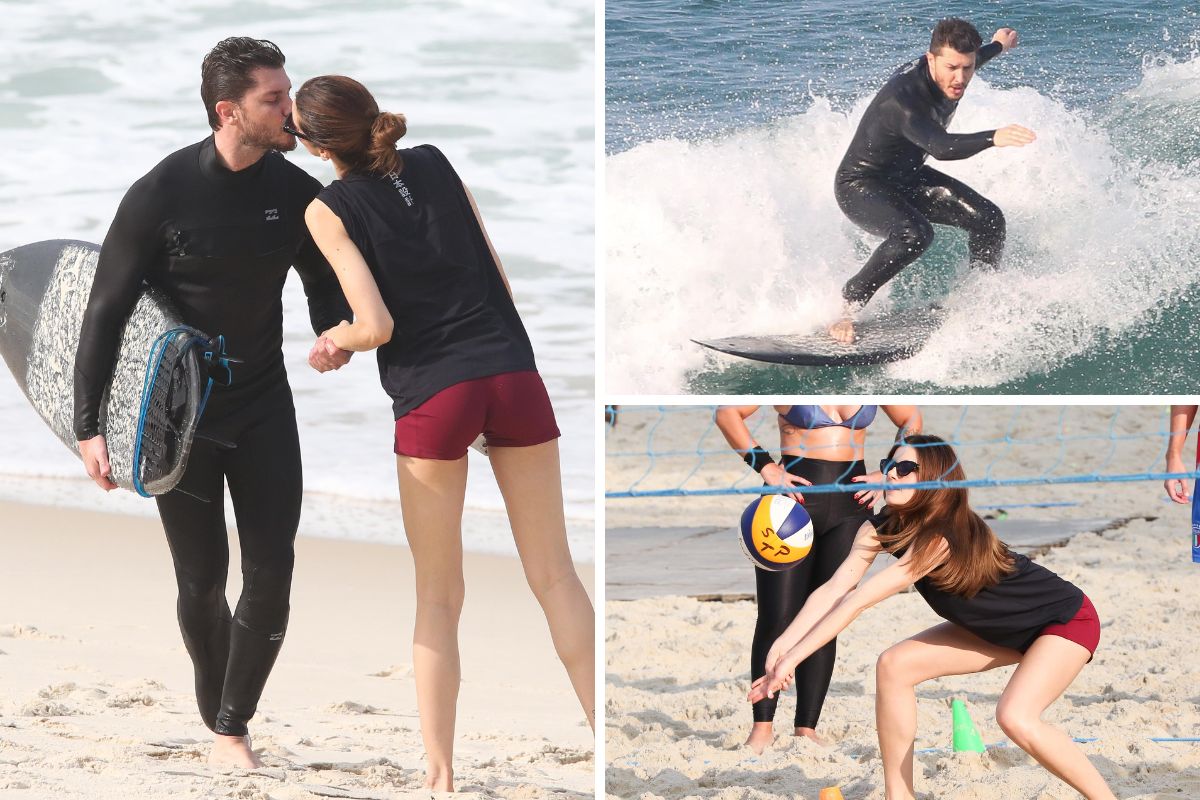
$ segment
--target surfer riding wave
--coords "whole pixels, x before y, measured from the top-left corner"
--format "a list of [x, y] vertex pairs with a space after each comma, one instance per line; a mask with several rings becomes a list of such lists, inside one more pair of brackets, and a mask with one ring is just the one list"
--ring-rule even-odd
[[870, 233], [885, 237], [860, 271], [843, 286], [844, 309], [840, 320], [828, 328], [833, 339], [847, 344], [854, 340], [854, 317], [879, 289], [930, 247], [935, 233], [931, 223], [954, 226], [968, 231], [971, 266], [995, 269], [1000, 263], [1006, 232], [1004, 215], [999, 207], [965, 184], [925, 165], [925, 159], [952, 160], [966, 159], [990, 147], [1023, 146], [1035, 140], [1034, 132], [1017, 124], [975, 133], [951, 134], [946, 130], [976, 69], [1019, 43], [1016, 30], [1000, 27], [986, 46], [973, 24], [959, 18], [942, 19], [933, 30], [928, 53], [899, 69], [870, 103], [836, 174], [835, 195], [839, 206], [851, 221]]

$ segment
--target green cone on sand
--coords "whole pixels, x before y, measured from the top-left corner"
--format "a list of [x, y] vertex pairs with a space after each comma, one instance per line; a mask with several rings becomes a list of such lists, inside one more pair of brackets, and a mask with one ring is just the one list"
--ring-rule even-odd
[[964, 703], [960, 700], [954, 699], [952, 703], [952, 719], [953, 723], [952, 746], [954, 752], [984, 752], [985, 748], [980, 735], [969, 714]]

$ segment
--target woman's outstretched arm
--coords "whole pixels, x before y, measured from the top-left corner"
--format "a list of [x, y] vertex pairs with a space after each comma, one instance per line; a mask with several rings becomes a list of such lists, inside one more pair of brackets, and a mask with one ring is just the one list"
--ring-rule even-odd
[[[804, 631], [798, 641], [778, 659], [774, 668], [752, 685], [749, 697], [751, 703], [771, 696], [790, 685], [797, 665], [842, 632], [861, 612], [911, 585], [937, 566], [948, 551], [945, 541], [939, 540], [939, 553], [932, 566], [919, 574], [912, 569], [912, 552], [907, 553], [901, 559], [836, 601], [828, 611]], [[870, 530], [869, 538], [875, 540], [874, 527], [866, 522], [863, 527]], [[859, 546], [856, 539], [855, 550]]]

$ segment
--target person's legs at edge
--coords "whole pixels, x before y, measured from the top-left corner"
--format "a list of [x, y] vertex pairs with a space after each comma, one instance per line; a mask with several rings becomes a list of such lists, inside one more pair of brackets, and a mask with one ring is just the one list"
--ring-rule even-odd
[[876, 725], [884, 771], [885, 800], [914, 800], [913, 773], [913, 752], [917, 723], [915, 687], [922, 682], [943, 676], [975, 673], [1019, 662], [1021, 658], [1019, 651], [990, 644], [953, 623], [945, 622], [928, 629], [891, 647], [880, 655], [877, 665]]
[[997, 722], [1009, 738], [1046, 768], [1089, 800], [1114, 800], [1115, 796], [1096, 768], [1067, 734], [1041, 719], [1042, 714], [1065, 691], [1092, 656], [1087, 648], [1071, 640], [1053, 635], [1043, 635], [1038, 638], [1021, 659], [998, 703], [996, 713]]
[[[837, 644], [836, 637], [817, 651], [797, 667], [795, 681], [797, 700], [794, 735], [809, 737], [821, 745], [827, 743], [815, 732], [836, 664]], [[849, 554], [858, 530], [865, 517], [857, 516], [843, 519], [824, 531], [810, 556], [815, 562], [808, 593], [827, 582]], [[832, 495], [829, 499], [836, 510], [845, 507], [847, 498]]]
[[172, 557], [178, 588], [177, 615], [184, 643], [194, 667], [197, 704], [205, 725], [215, 732], [229, 656], [231, 616], [225, 593], [229, 557], [227, 528], [224, 513], [224, 479], [217, 446], [210, 441], [196, 440], [184, 476], [174, 491], [155, 497]]
[[247, 726], [255, 711], [283, 643], [289, 615], [291, 582], [294, 563], [294, 542], [299, 522], [303, 489], [301, 455], [290, 393], [281, 390], [268, 417], [238, 437], [238, 446], [224, 455], [225, 471], [235, 512], [241, 558], [242, 590], [233, 618], [228, 665], [216, 726], [218, 735], [212, 760], [250, 768], [262, 765], [251, 750]]
[[560, 434], [545, 385], [536, 371], [528, 370], [499, 374], [479, 381], [485, 398], [483, 428], [494, 475], [503, 496], [515, 542], [528, 583], [545, 614], [557, 655], [561, 659], [593, 733], [595, 714], [594, 683], [594, 609], [574, 567], [567, 541], [558, 440]]
[[912, 198], [913, 204], [933, 223], [954, 226], [967, 231], [971, 266], [995, 270], [999, 265], [1006, 238], [1006, 222], [1003, 213], [998, 206], [962, 182], [927, 166], [921, 168], [919, 188]]
[[[766, 673], [765, 661], [770, 648], [799, 612], [813, 587], [812, 583], [816, 560], [813, 556], [822, 546], [822, 537], [817, 536], [809, 556], [791, 569], [775, 572], [755, 568], [756, 594], [756, 622], [751, 645], [751, 680], [756, 680]], [[752, 707], [753, 725], [745, 745], [760, 754], [774, 739], [773, 722], [779, 697], [778, 695], [755, 702]], [[799, 691], [801, 677], [808, 668], [811, 657], [796, 668], [796, 684]]]
[[495, 476], [503, 496], [514, 538], [528, 583], [544, 612], [556, 652], [561, 660], [593, 731], [595, 726], [594, 674], [594, 609], [576, 571], [567, 542], [558, 443], [556, 438], [543, 443], [524, 447], [489, 446], [489, 454]]
[[426, 788], [453, 792], [453, 743], [461, 669], [458, 645], [458, 627], [464, 599], [461, 528], [467, 473], [467, 455], [452, 461], [428, 459], [397, 455], [397, 469], [404, 527], [414, 561], [417, 601], [413, 643], [413, 654], [419, 714], [427, 761]]

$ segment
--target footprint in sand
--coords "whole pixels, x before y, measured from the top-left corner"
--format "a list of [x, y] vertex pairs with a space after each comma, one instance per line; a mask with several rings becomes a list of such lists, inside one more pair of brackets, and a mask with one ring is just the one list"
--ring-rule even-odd
[[48, 700], [34, 700], [23, 705], [17, 714], [21, 716], [45, 718], [50, 717], [69, 716], [76, 715], [80, 712], [75, 709], [62, 703]]
[[137, 706], [152, 706], [157, 704], [157, 698], [145, 692], [133, 691], [135, 692], [124, 692], [116, 695], [108, 699], [106, 705], [111, 708], [131, 708]]
[[158, 694], [166, 690], [165, 685], [155, 680], [146, 678], [122, 684], [115, 688], [115, 694], [107, 700], [106, 705], [111, 708], [131, 708], [137, 706], [150, 706], [157, 705], [160, 699]]
[[389, 713], [384, 710], [370, 705], [361, 704], [351, 701], [344, 701], [328, 707], [328, 710], [336, 713], [355, 714], [374, 714]]
[[33, 626], [24, 625], [19, 623], [12, 623], [0, 625], [0, 638], [27, 639], [58, 640], [64, 639], [64, 637], [59, 635], [45, 633]]
[[400, 664], [390, 666], [382, 670], [367, 674], [371, 677], [411, 678], [414, 674], [412, 664]]

